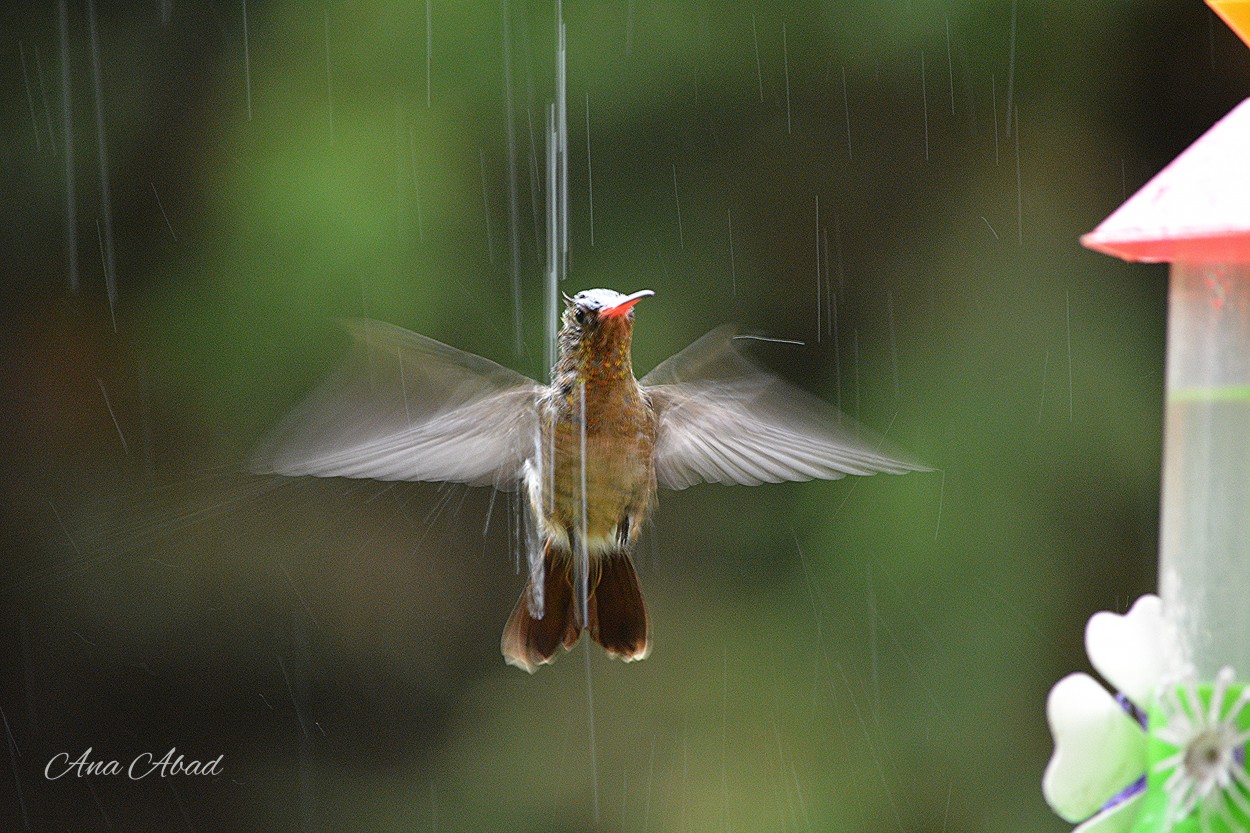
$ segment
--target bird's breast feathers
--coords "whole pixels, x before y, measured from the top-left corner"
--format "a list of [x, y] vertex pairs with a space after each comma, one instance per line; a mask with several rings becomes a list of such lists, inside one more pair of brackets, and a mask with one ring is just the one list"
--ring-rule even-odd
[[630, 520], [629, 529], [638, 529], [655, 492], [655, 477], [652, 453], [654, 446], [654, 422], [647, 413], [636, 419], [588, 421], [584, 435], [580, 422], [557, 417], [545, 423], [539, 445], [525, 463], [523, 476], [532, 507], [548, 535], [567, 550], [569, 531], [576, 535], [583, 530], [591, 552], [607, 551], [619, 547], [619, 529], [626, 518]]

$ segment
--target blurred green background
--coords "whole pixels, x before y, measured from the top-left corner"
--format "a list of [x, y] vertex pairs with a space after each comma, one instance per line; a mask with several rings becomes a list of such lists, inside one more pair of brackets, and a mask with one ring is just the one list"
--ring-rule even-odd
[[[927, 475], [665, 493], [638, 555], [656, 632], [652, 657], [629, 667], [577, 649], [533, 678], [503, 665], [497, 636], [519, 590], [507, 497], [455, 486], [254, 478], [242, 466], [251, 444], [332, 366], [346, 344], [333, 319], [361, 314], [394, 322], [542, 378], [543, 121], [554, 87], [553, 5], [513, 0], [507, 13], [517, 202], [512, 224], [503, 7], [493, 2], [99, 2], [96, 35], [109, 196], [103, 197], [89, 6], [69, 0], [63, 41], [55, 2], [10, 3], [0, 15], [0, 263], [4, 566], [0, 600], [0, 702], [9, 742], [0, 795], [2, 830], [1066, 831], [1041, 800], [1039, 780], [1050, 750], [1043, 700], [1060, 675], [1084, 668], [1083, 623], [1097, 609], [1120, 609], [1154, 586], [1165, 291], [1163, 267], [1129, 266], [1081, 249], [1076, 240], [1250, 91], [1250, 53], [1200, 2], [634, 2], [567, 4], [571, 203], [570, 292], [596, 286], [657, 292], [639, 308], [634, 361], [642, 372], [721, 322], [804, 345], [752, 345], [754, 355], [941, 470]], [[44, 779], [44, 765], [59, 751], [121, 761], [174, 746], [189, 758], [225, 756], [220, 777]], [[69, 224], [62, 47], [68, 62], [74, 217]], [[111, 251], [116, 276], [115, 332], [104, 273]], [[513, 238], [521, 291], [519, 340], [514, 324]]]

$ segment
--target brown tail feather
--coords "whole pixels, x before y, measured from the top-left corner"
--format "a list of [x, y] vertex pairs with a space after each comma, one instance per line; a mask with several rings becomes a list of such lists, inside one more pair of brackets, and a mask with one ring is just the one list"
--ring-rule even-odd
[[628, 553], [621, 551], [604, 556], [598, 562], [598, 580], [590, 600], [588, 633], [612, 656], [628, 662], [645, 658], [650, 651], [649, 618], [634, 565]]
[[[543, 617], [535, 618], [531, 615], [532, 585], [527, 583], [505, 626], [500, 646], [507, 662], [532, 673], [541, 665], [553, 662], [559, 648], [569, 649], [578, 641], [582, 628], [575, 600], [571, 556], [553, 549], [549, 541], [544, 548]], [[649, 652], [649, 618], [632, 561], [627, 552], [616, 552], [594, 560], [591, 566], [587, 632], [611, 656], [628, 662], [645, 658]]]
[[507, 662], [532, 673], [541, 665], [552, 662], [558, 649], [563, 646], [566, 650], [576, 643], [581, 629], [575, 618], [571, 572], [571, 562], [567, 555], [554, 552], [549, 541], [544, 548], [543, 617], [535, 619], [531, 614], [531, 584], [527, 583], [505, 626], [501, 642], [501, 648]]

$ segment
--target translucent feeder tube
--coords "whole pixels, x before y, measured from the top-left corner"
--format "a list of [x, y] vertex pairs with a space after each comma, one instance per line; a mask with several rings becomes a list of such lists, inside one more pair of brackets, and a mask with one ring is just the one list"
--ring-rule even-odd
[[1211, 681], [1222, 666], [1232, 666], [1240, 679], [1250, 678], [1250, 264], [1201, 264], [1177, 262], [1171, 268], [1167, 347], [1167, 369], [1160, 561], [1160, 590], [1172, 632], [1169, 647], [1171, 671]]

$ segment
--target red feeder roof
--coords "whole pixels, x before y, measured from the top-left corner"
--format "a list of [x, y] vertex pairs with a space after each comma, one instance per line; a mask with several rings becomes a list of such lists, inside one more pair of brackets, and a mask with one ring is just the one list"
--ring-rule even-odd
[[1131, 261], [1158, 262], [1186, 261], [1250, 263], [1250, 99], [1245, 100], [1222, 119], [1081, 240], [1086, 247]]

